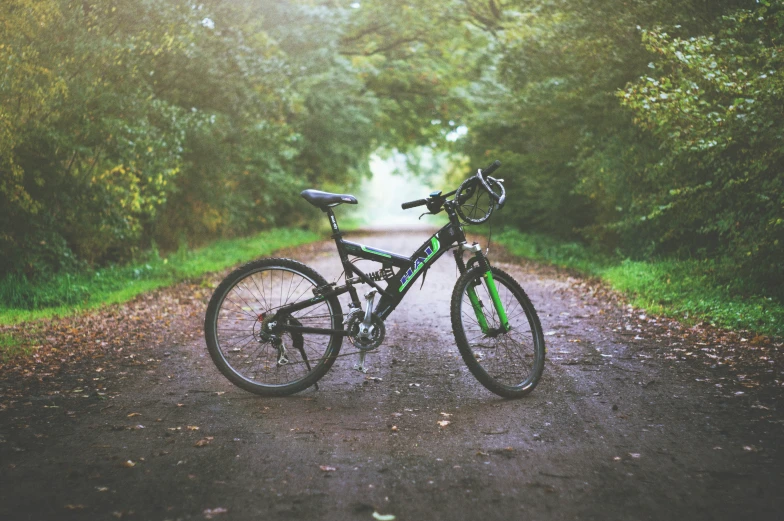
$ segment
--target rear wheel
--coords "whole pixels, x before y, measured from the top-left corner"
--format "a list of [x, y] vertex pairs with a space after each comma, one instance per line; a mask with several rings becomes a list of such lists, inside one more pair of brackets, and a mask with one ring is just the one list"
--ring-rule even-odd
[[[533, 305], [521, 287], [510, 275], [499, 269], [492, 267], [492, 275], [510, 327], [509, 331], [504, 331], [484, 277], [485, 273], [480, 267], [474, 267], [462, 275], [456, 283], [451, 300], [451, 320], [457, 346], [468, 368], [481, 384], [494, 393], [507, 398], [519, 398], [531, 392], [538, 383], [544, 368], [545, 346], [541, 325]], [[475, 306], [472, 302], [472, 291], [476, 297]]]
[[[317, 382], [333, 364], [342, 344], [343, 336], [293, 332], [285, 332], [275, 338], [262, 332], [262, 324], [265, 318], [270, 319], [281, 306], [313, 298], [313, 288], [328, 284], [323, 277], [305, 265], [291, 259], [262, 259], [247, 264], [233, 271], [216, 289], [209, 303], [205, 319], [205, 336], [209, 352], [218, 369], [232, 382], [245, 390], [262, 395], [275, 396], [292, 394], [303, 390]], [[285, 319], [289, 325], [342, 330], [342, 310], [337, 298], [333, 297], [291, 314]]]

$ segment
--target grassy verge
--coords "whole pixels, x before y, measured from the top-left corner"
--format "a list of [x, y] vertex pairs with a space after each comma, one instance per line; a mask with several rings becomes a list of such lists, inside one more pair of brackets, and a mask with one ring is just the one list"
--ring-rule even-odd
[[0, 332], [0, 363], [4, 363], [8, 360], [18, 356], [25, 356], [29, 355], [31, 351], [28, 345], [26, 346], [14, 336], [9, 333], [4, 333]]
[[760, 294], [742, 279], [738, 279], [730, 262], [723, 259], [699, 260], [672, 260], [634, 261], [598, 254], [577, 243], [564, 243], [545, 236], [527, 234], [508, 229], [492, 237], [505, 246], [512, 254], [565, 268], [574, 269], [582, 273], [600, 278], [612, 287], [628, 296], [632, 305], [653, 313], [673, 317], [691, 322], [704, 320], [716, 325], [733, 329], [745, 329], [772, 336], [784, 336], [784, 303]]
[[[251, 237], [217, 241], [203, 248], [192, 250], [183, 249], [166, 258], [162, 258], [153, 251], [144, 262], [125, 266], [115, 266], [88, 273], [76, 274], [64, 274], [32, 283], [22, 277], [10, 277], [0, 281], [0, 324], [10, 324], [71, 314], [103, 305], [128, 301], [141, 293], [216, 271], [265, 255], [282, 248], [299, 245], [319, 240], [321, 236], [313, 232], [296, 229], [277, 229], [263, 232]], [[12, 352], [15, 348], [14, 339], [7, 335], [0, 338], [0, 353]]]

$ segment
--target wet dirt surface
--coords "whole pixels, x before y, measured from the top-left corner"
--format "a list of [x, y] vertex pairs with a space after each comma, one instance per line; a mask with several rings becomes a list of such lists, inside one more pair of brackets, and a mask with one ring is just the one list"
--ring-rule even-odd
[[[690, 357], [671, 356], [674, 348], [690, 354], [702, 348], [673, 327], [620, 305], [607, 294], [557, 271], [530, 264], [519, 265], [491, 252], [493, 262], [516, 277], [536, 305], [546, 336], [548, 356], [542, 381], [532, 395], [517, 401], [503, 400], [483, 388], [466, 369], [454, 344], [449, 317], [449, 299], [457, 274], [449, 254], [431, 268], [422, 291], [416, 286], [387, 321], [386, 342], [368, 357], [370, 372], [366, 375], [350, 370], [357, 357], [341, 357], [318, 387], [287, 398], [262, 398], [237, 389], [222, 376], [210, 361], [202, 336], [203, 312], [219, 273], [202, 287], [192, 283], [194, 298], [170, 322], [162, 342], [113, 355], [120, 365], [89, 361], [79, 366], [68, 392], [33, 386], [0, 409], [0, 519], [159, 520], [171, 519], [272, 520], [301, 519], [372, 520], [374, 512], [395, 515], [397, 520], [449, 519], [536, 520], [781, 519], [784, 515], [784, 470], [781, 443], [784, 438], [780, 357], [761, 369], [765, 386], [742, 386], [744, 379]], [[324, 243], [287, 252], [333, 281], [341, 271], [332, 243]], [[419, 232], [353, 236], [352, 240], [399, 252], [411, 252], [428, 237]], [[101, 392], [90, 392], [91, 382], [101, 382]], [[354, 351], [346, 341], [342, 353]]]

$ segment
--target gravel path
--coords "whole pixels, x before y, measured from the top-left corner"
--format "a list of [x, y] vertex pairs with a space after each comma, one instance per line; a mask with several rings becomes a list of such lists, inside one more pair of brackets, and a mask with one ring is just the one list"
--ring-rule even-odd
[[[454, 344], [449, 317], [449, 299], [456, 277], [455, 265], [447, 254], [430, 270], [422, 292], [417, 286], [387, 321], [386, 343], [367, 358], [372, 371], [365, 376], [350, 369], [356, 357], [342, 357], [318, 386], [290, 398], [264, 399], [240, 390], [223, 378], [208, 358], [201, 331], [209, 287], [197, 294], [190, 313], [171, 318], [167, 340], [136, 355], [140, 360], [99, 375], [92, 366], [84, 374], [108, 382], [105, 395], [58, 394], [26, 397], [0, 415], [0, 520], [66, 519], [372, 520], [374, 513], [395, 515], [397, 520], [535, 520], [782, 519], [784, 515], [783, 415], [775, 410], [782, 393], [760, 397], [751, 390], [734, 394], [714, 384], [709, 366], [657, 356], [661, 341], [618, 326], [630, 311], [553, 270], [494, 261], [520, 281], [539, 312], [548, 345], [548, 359], [540, 386], [525, 399], [508, 402], [486, 391], [465, 368]], [[332, 243], [322, 244], [285, 253], [312, 266], [330, 281], [341, 273]], [[393, 251], [412, 252], [428, 235], [418, 232], [354, 236], [354, 240]]]

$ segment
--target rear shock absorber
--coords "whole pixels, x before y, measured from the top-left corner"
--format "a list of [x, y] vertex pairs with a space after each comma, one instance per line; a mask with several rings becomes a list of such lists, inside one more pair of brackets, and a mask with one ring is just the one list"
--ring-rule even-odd
[[381, 270], [374, 272], [368, 274], [368, 277], [375, 281], [382, 281], [390, 279], [394, 276], [394, 272], [391, 265], [384, 265]]

